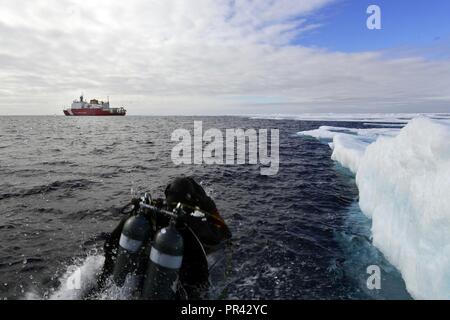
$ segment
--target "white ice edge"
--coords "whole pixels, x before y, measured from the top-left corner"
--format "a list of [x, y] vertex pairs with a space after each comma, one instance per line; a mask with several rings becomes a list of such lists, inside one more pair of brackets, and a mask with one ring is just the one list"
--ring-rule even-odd
[[390, 262], [400, 270], [410, 294], [417, 299], [450, 299], [450, 120], [434, 120], [427, 117], [413, 118], [404, 128], [353, 129], [323, 126], [318, 129], [299, 133], [327, 141], [333, 150], [332, 158], [355, 173], [359, 194], [359, 205], [363, 212], [372, 219], [373, 244], [381, 251]]
[[252, 119], [261, 119], [284, 120], [314, 121], [329, 122], [354, 122], [377, 123], [406, 124], [412, 119], [421, 116], [425, 116], [434, 119], [450, 119], [450, 113], [393, 113], [389, 114], [383, 113], [304, 113], [302, 114], [271, 114], [249, 115], [246, 116]]

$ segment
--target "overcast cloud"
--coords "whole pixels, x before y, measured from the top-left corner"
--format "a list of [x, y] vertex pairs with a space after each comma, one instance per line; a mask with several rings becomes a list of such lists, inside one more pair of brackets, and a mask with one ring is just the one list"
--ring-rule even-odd
[[334, 1], [324, 0], [260, 0], [256, 1], [196, 0], [134, 0], [122, 1], [100, 0], [83, 1], [73, 0], [0, 0], [0, 114], [61, 114], [62, 107], [67, 105], [83, 91], [88, 98], [111, 96], [113, 106], [125, 105], [131, 114], [209, 114], [331, 112], [431, 112], [450, 111], [450, 62], [445, 60], [430, 61], [418, 55], [398, 58], [381, 52], [342, 53], [291, 45], [293, 38], [321, 27], [310, 18]]

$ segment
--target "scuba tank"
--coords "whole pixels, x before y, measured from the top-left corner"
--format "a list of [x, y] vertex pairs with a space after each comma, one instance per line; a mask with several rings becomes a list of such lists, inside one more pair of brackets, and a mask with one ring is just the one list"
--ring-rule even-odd
[[176, 228], [175, 223], [172, 221], [169, 226], [160, 230], [156, 235], [151, 249], [142, 295], [142, 299], [156, 299], [169, 300], [174, 299], [178, 286], [179, 271], [183, 260], [184, 245], [184, 241], [182, 236]]
[[151, 224], [142, 214], [138, 214], [131, 217], [125, 222], [120, 239], [118, 251], [113, 273], [113, 281], [119, 286], [123, 286], [126, 279], [128, 288], [132, 291], [136, 290], [139, 286], [139, 276], [138, 274], [139, 268], [142, 268], [141, 262], [142, 250], [149, 238], [151, 230]]

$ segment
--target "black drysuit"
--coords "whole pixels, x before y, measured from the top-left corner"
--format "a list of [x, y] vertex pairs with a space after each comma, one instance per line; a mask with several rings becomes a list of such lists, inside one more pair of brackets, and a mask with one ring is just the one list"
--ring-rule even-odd
[[[185, 246], [182, 265], [180, 271], [180, 282], [187, 294], [189, 299], [200, 299], [202, 293], [208, 285], [208, 265], [202, 247], [197, 244], [199, 239], [207, 254], [214, 251], [216, 248], [231, 238], [231, 233], [218, 211], [214, 202], [206, 193], [203, 188], [192, 179], [192, 178], [176, 178], [172, 183], [168, 185], [165, 191], [166, 201], [164, 205], [167, 209], [171, 210], [180, 202], [192, 207], [197, 207], [208, 214], [202, 219], [190, 217], [186, 222], [192, 232], [188, 228], [179, 230], [184, 238]], [[107, 278], [112, 274], [122, 229], [129, 216], [125, 216], [120, 222], [107, 239], [104, 246], [105, 257], [105, 261], [102, 273], [99, 278], [99, 286], [102, 286]], [[158, 229], [167, 225], [169, 220], [161, 219], [156, 222]]]

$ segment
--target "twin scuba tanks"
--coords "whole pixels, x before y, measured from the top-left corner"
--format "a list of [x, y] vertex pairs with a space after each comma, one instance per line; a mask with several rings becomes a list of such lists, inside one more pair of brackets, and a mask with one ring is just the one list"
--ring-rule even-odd
[[169, 300], [175, 298], [178, 286], [179, 271], [182, 263], [184, 248], [184, 241], [182, 236], [176, 227], [173, 220], [168, 227], [163, 228], [157, 232], [152, 242], [150, 254], [145, 256], [149, 245], [152, 232], [152, 226], [148, 219], [141, 213], [131, 217], [125, 222], [120, 239], [119, 244], [120, 244], [113, 273], [113, 279], [116, 284], [121, 287], [126, 286], [127, 290], [134, 295], [142, 290], [141, 299], [156, 299]]

